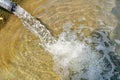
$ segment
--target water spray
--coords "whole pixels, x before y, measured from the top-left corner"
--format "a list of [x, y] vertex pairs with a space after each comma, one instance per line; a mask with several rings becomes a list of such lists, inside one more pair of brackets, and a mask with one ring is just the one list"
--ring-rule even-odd
[[[54, 38], [46, 27], [45, 25], [41, 24], [41, 22], [32, 16], [26, 11], [18, 5], [16, 3], [12, 2], [9, 0], [0, 0], [0, 6], [18, 16], [24, 24], [27, 29], [28, 29], [40, 38], [42, 45], [42, 46], [46, 48], [43, 48], [48, 50], [53, 56], [54, 61], [56, 65], [55, 69], [60, 76], [61, 78], [61, 80], [120, 80], [120, 60], [114, 55], [115, 53], [115, 49], [114, 45], [112, 45], [105, 30], [104, 31], [98, 30], [100, 31], [95, 32], [92, 38], [86, 38], [86, 41], [88, 41], [88, 43], [87, 45], [83, 40], [83, 42], [79, 40], [79, 38], [77, 35], [76, 31], [70, 31], [71, 28], [69, 28], [71, 24], [71, 22], [68, 22], [66, 26], [63, 29], [66, 27], [66, 28], [68, 28], [63, 31], [67, 30], [67, 31], [60, 34], [58, 39], [56, 43], [56, 39]], [[95, 50], [94, 48], [90, 46], [89, 44], [93, 44], [94, 44]], [[78, 30], [81, 31], [83, 30]], [[53, 45], [50, 45], [51, 44]]]

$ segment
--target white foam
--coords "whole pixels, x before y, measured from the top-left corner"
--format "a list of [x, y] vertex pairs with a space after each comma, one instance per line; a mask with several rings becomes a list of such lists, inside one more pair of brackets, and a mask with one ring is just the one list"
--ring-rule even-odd
[[[89, 26], [80, 25], [79, 28], [81, 28], [77, 31], [71, 31], [71, 27], [72, 28], [74, 24], [70, 21], [66, 22], [63, 26], [63, 31], [59, 36], [58, 40], [53, 40], [53, 36], [50, 33], [46, 28], [45, 26], [41, 24], [38, 20], [33, 17], [23, 9], [19, 6], [18, 5], [17, 10], [15, 13], [24, 23], [27, 28], [36, 35], [42, 40], [43, 40], [42, 45], [44, 44], [46, 45], [45, 49], [49, 51], [52, 55], [55, 63], [55, 71], [60, 75], [61, 79], [66, 80], [78, 80], [82, 79], [93, 80], [105, 80], [105, 79], [109, 80], [112, 75], [113, 75], [112, 72], [113, 72], [115, 67], [111, 60], [109, 55], [107, 54], [111, 51], [113, 52], [115, 51], [114, 46], [113, 46], [109, 44], [109, 47], [105, 47], [104, 42], [110, 43], [106, 33], [102, 32], [103, 31], [97, 32], [102, 36], [102, 40], [101, 38], [94, 40], [93, 39], [85, 38], [85, 40], [88, 40], [90, 44], [92, 41], [93, 40], [95, 44], [97, 44], [96, 46], [92, 46], [86, 43], [83, 38], [83, 41], [78, 40], [80, 39], [78, 38], [84, 37], [84, 34], [80, 34], [80, 36], [78, 36], [77, 37], [77, 33], [82, 33], [82, 29], [86, 28], [91, 30], [92, 31], [94, 30], [93, 28], [89, 28]], [[110, 64], [111, 64], [112, 68], [111, 70], [107, 72], [102, 75], [102, 74], [106, 68], [105, 66], [106, 64], [103, 59], [107, 58], [105, 59], [107, 59]], [[47, 43], [51, 43], [49, 41], [52, 41], [57, 43], [47, 45]], [[104, 53], [101, 57], [101, 54], [97, 51], [100, 51], [101, 49]], [[82, 20], [86, 20], [84, 17]], [[103, 23], [99, 23], [102, 25], [103, 25]], [[47, 38], [48, 41], [46, 41]], [[45, 33], [47, 34], [44, 34]]]
[[[63, 25], [63, 31], [59, 36], [58, 41], [54, 44], [48, 46], [48, 51], [52, 54], [55, 64], [55, 68], [54, 66], [55, 71], [59, 74], [62, 80], [83, 80], [81, 79], [90, 80], [103, 80], [107, 79], [109, 80], [114, 74], [115, 67], [114, 63], [111, 59], [109, 54], [110, 52], [114, 52], [115, 54], [115, 47], [111, 44], [109, 39], [108, 36], [108, 32], [111, 31], [106, 29], [98, 30], [97, 29], [95, 36], [97, 37], [93, 37], [83, 38], [83, 40], [81, 41], [78, 39], [82, 36], [84, 36], [85, 35], [81, 34], [78, 36], [76, 35], [79, 33], [82, 33], [82, 29], [87, 28], [91, 30], [93, 29], [87, 27], [83, 25], [80, 25], [79, 28], [81, 30], [73, 31], [71, 29], [74, 25], [70, 20]], [[91, 45], [89, 44], [93, 43], [96, 45]], [[98, 52], [100, 51], [104, 52], [102, 53]], [[109, 63], [109, 66], [105, 66], [108, 65]], [[87, 40], [87, 44], [86, 42]], [[113, 55], [114, 57], [114, 54]]]
[[[67, 21], [63, 27], [64, 27], [64, 32], [62, 32], [59, 36], [59, 38], [56, 44], [52, 45], [49, 46], [49, 50], [53, 56], [54, 60], [56, 65], [55, 64], [55, 69], [60, 75], [63, 80], [65, 79], [69, 79], [71, 76], [72, 80], [80, 80], [82, 78], [90, 80], [99, 80], [100, 76], [101, 76], [100, 73], [102, 72], [102, 68], [99, 64], [99, 57], [98, 52], [95, 52], [95, 51], [91, 49], [91, 47], [84, 42], [82, 42], [80, 41], [78, 36], [75, 35], [77, 35], [74, 31], [72, 32], [71, 33], [70, 28], [72, 28], [73, 22], [72, 24], [69, 20], [68, 23]], [[94, 76], [95, 75], [97, 76]]]
[[120, 40], [116, 39], [115, 38], [115, 42], [118, 44], [120, 44]]

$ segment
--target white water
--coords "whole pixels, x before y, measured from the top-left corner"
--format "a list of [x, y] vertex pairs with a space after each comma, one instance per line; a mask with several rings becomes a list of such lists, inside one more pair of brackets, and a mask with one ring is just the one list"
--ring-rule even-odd
[[[91, 80], [97, 80], [101, 77], [100, 74], [102, 70], [102, 68], [99, 64], [99, 58], [98, 53], [93, 50], [92, 49], [91, 47], [84, 42], [79, 40], [79, 37], [75, 35], [77, 34], [75, 32], [71, 32], [68, 30], [65, 32], [61, 33], [57, 42], [57, 43], [51, 46], [50, 51], [53, 55], [55, 63], [56, 63], [55, 70], [59, 73], [63, 80], [69, 79], [71, 77], [72, 80], [80, 80], [81, 78]], [[69, 25], [71, 24], [66, 23]], [[97, 76], [94, 76], [95, 75]]]
[[[56, 42], [56, 40], [50, 33], [43, 24], [41, 24], [39, 20], [38, 20], [33, 17], [23, 9], [22, 9], [19, 5], [14, 13], [16, 15], [21, 19], [26, 27], [27, 28], [37, 36], [39, 37], [45, 49], [49, 51], [52, 55], [55, 63], [55, 68], [54, 66], [55, 71], [59, 74], [62, 80], [103, 80], [120, 80], [120, 71], [116, 69], [120, 66], [119, 62], [120, 62], [115, 55], [115, 48], [114, 46], [109, 39], [108, 34], [111, 30], [110, 28], [106, 26], [107, 27], [102, 29], [96, 30], [93, 34], [93, 36], [84, 38], [81, 41], [80, 38], [83, 37], [84, 37], [84, 35], [79, 33], [83, 33], [81, 32], [83, 28], [86, 28], [84, 25], [78, 27], [80, 28], [79, 30], [71, 31], [72, 26], [73, 28], [73, 23], [70, 21], [66, 22], [63, 27], [63, 31], [59, 36], [58, 40]], [[92, 31], [93, 31], [93, 29], [89, 29]], [[76, 35], [79, 34], [80, 34], [79, 36]]]
[[[52, 55], [55, 63], [55, 68], [54, 66], [55, 71], [59, 74], [62, 80], [115, 80], [113, 79], [119, 80], [120, 78], [119, 73], [120, 71], [116, 71], [115, 73], [116, 67], [118, 67], [119, 67], [119, 62], [118, 65], [118, 66], [116, 66], [116, 62], [119, 60], [117, 59], [114, 60], [110, 57], [115, 55], [115, 48], [111, 43], [111, 42], [108, 37], [108, 34], [111, 30], [111, 28], [107, 27], [102, 29], [96, 30], [92, 37], [87, 37], [80, 40], [81, 37], [84, 37], [84, 34], [80, 34], [83, 28], [90, 28], [88, 27], [83, 26], [85, 25], [79, 26], [79, 30], [71, 31], [71, 27], [72, 28], [74, 24], [70, 21], [66, 22], [63, 26], [63, 31], [59, 36], [58, 40], [56, 41], [55, 39], [46, 28], [45, 26], [40, 23], [40, 21], [39, 21], [33, 17], [23, 9], [22, 8], [18, 6], [16, 11], [15, 14], [16, 15], [21, 19], [26, 27], [27, 28], [40, 38], [41, 41], [43, 46], [44, 46], [45, 50], [49, 51]], [[92, 31], [95, 29], [89, 29]], [[79, 34], [79, 36], [76, 35]], [[100, 24], [101, 26], [101, 23]]]
[[[54, 60], [56, 64], [55, 67], [55, 71], [61, 76], [62, 80], [70, 80], [68, 79], [75, 80], [115, 80], [110, 78], [115, 75], [114, 71], [116, 66], [115, 64], [116, 63], [112, 61], [109, 54], [112, 52], [113, 52], [112, 56], [114, 56], [115, 51], [115, 47], [111, 44], [109, 39], [108, 36], [107, 32], [109, 32], [109, 30], [106, 30], [104, 34], [104, 30], [99, 30], [94, 33], [92, 37], [83, 39], [81, 42], [79, 38], [83, 35], [79, 36], [77, 36], [78, 31], [82, 31], [81, 28], [84, 26], [80, 26], [80, 29], [81, 30], [75, 31], [71, 31], [70, 28], [72, 28], [72, 24], [69, 20], [67, 23], [65, 23], [64, 29], [62, 33], [59, 36], [59, 38], [56, 44], [50, 46], [49, 50], [53, 56]], [[116, 80], [119, 80], [120, 78], [118, 78], [119, 77], [118, 75]], [[108, 45], [107, 47], [105, 44], [105, 43]], [[95, 45], [90, 45], [90, 44], [94, 44]], [[99, 35], [99, 39], [98, 37]]]

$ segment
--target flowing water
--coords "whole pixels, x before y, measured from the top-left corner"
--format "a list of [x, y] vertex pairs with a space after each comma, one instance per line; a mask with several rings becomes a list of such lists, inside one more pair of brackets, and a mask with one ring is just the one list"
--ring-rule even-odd
[[[115, 29], [117, 24], [117, 21], [115, 17], [111, 12], [112, 10], [116, 5], [114, 0], [105, 0], [107, 1], [101, 0], [93, 0], [95, 1], [87, 0], [56, 0], [50, 1], [48, 0], [47, 4], [39, 7], [33, 12], [37, 15], [36, 17], [42, 18], [45, 23], [52, 26], [48, 30], [45, 25], [41, 24], [41, 22], [35, 18], [33, 17], [23, 9], [22, 8], [18, 6], [15, 13], [14, 14], [18, 16], [21, 19], [25, 26], [27, 28], [37, 36], [38, 36], [41, 41], [40, 43], [49, 54], [52, 55], [55, 65], [54, 64], [54, 69], [59, 75], [61, 79], [62, 80], [120, 80], [120, 59], [118, 51], [120, 51], [116, 48], [116, 44], [120, 43], [119, 42], [119, 39], [115, 39], [115, 37], [113, 38]], [[57, 38], [57, 39], [53, 37], [49, 31], [49, 30], [53, 29], [52, 33], [53, 32], [57, 31], [59, 32], [55, 34]], [[44, 13], [38, 14], [41, 8], [45, 9], [46, 10], [42, 12]], [[40, 2], [42, 1], [38, 1], [38, 5]]]
[[[56, 72], [60, 75], [61, 79], [66, 80], [113, 80], [119, 80], [120, 78], [120, 61], [119, 57], [115, 51], [116, 49], [114, 41], [110, 40], [110, 34], [111, 36], [113, 31], [116, 24], [116, 20], [112, 13], [111, 12], [112, 8], [115, 7], [115, 3], [114, 0], [101, 1], [97, 0], [96, 2], [94, 1], [90, 1], [96, 4], [90, 4], [89, 8], [96, 9], [94, 10], [89, 9], [93, 12], [92, 13], [90, 16], [89, 12], [88, 15], [86, 11], [86, 5], [89, 5], [87, 2], [82, 0], [79, 3], [79, 0], [75, 0], [76, 2], [78, 1], [78, 3], [74, 3], [74, 1], [65, 0], [63, 4], [62, 1], [56, 0], [57, 1], [54, 0], [51, 4], [53, 8], [53, 6], [57, 7], [53, 10], [51, 11], [58, 10], [58, 13], [56, 11], [56, 14], [53, 14], [54, 17], [58, 17], [63, 14], [65, 15], [67, 15], [63, 17], [72, 16], [69, 14], [72, 14], [71, 5], [76, 5], [76, 7], [72, 9], [76, 9], [76, 13], [75, 11], [73, 11], [72, 20], [70, 19], [66, 20], [63, 25], [63, 31], [59, 34], [57, 42], [55, 44], [51, 45], [48, 47], [48, 51], [53, 55], [54, 63], [55, 61], [55, 66], [54, 68]], [[92, 19], [92, 20], [96, 22], [91, 25], [88, 23], [89, 24], [86, 24], [88, 20]], [[51, 16], [48, 16], [49, 20], [51, 19]], [[64, 12], [65, 8], [68, 12]], [[48, 6], [47, 6], [48, 9], [52, 7]], [[79, 14], [78, 15], [80, 16], [73, 16], [75, 15]], [[81, 10], [81, 6], [85, 6], [82, 8]], [[58, 20], [61, 20], [61, 18], [58, 18]], [[59, 12], [59, 10], [64, 10], [62, 11]], [[59, 6], [57, 5], [61, 6], [62, 7], [58, 7]], [[88, 7], [87, 6], [88, 11], [89, 11]], [[78, 27], [77, 28], [77, 29], [74, 28]]]
[[37, 36], [39, 37], [42, 43], [42, 46], [45, 47], [48, 45], [53, 44], [51, 43], [55, 43], [56, 40], [55, 39], [50, 33], [45, 26], [45, 24], [44, 26], [41, 22], [40, 24], [40, 21], [30, 15], [29, 13], [19, 6], [17, 6], [17, 8], [15, 12], [13, 13], [16, 15], [21, 19], [25, 26], [27, 28]]

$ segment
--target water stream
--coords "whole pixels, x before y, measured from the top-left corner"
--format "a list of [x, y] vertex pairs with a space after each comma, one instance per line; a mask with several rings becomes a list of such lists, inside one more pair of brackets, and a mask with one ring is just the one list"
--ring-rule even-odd
[[46, 27], [45, 25], [44, 25], [38, 20], [29, 14], [29, 13], [19, 6], [17, 6], [17, 8], [15, 12], [13, 13], [20, 18], [27, 29], [28, 29], [32, 32], [37, 36], [39, 37], [42, 43], [43, 48], [44, 47], [48, 47], [46, 46], [52, 44], [56, 42], [56, 39], [54, 38]]
[[[114, 45], [114, 44], [110, 39], [109, 37], [110, 33], [113, 29], [107, 25], [104, 25], [104, 23], [100, 22], [100, 25], [101, 27], [95, 30], [94, 29], [89, 27], [89, 26], [82, 25], [76, 26], [80, 28], [76, 30], [72, 30], [73, 26], [74, 28], [74, 23], [70, 21], [67, 21], [63, 26], [63, 32], [60, 33], [57, 40], [54, 38], [46, 27], [45, 25], [41, 24], [41, 22], [32, 16], [26, 11], [18, 5], [16, 8], [15, 12], [13, 12], [15, 15], [19, 17], [24, 24], [24, 26], [40, 38], [42, 45], [46, 51], [47, 50], [51, 54], [54, 60], [55, 64], [54, 69], [60, 76], [62, 80], [120, 80], [120, 61], [119, 56], [115, 55], [118, 54], [115, 52], [116, 48]], [[92, 33], [92, 35], [87, 37], [83, 36], [86, 35], [82, 32], [85, 28], [89, 29]]]

